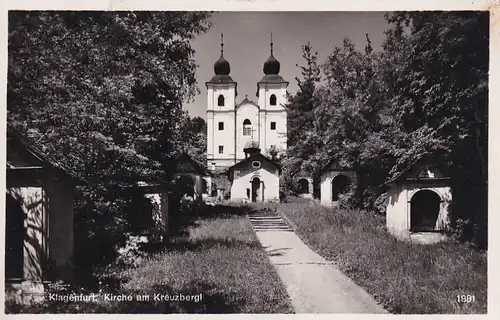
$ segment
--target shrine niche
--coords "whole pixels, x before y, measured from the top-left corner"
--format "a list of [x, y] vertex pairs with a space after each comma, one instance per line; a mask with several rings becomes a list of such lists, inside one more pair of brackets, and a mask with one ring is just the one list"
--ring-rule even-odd
[[450, 222], [450, 214], [448, 209], [452, 199], [451, 192], [451, 178], [431, 158], [425, 157], [414, 162], [404, 170], [384, 184], [388, 200], [386, 212], [386, 223], [388, 231], [399, 239], [422, 243], [433, 243], [444, 240], [446, 237], [444, 233]]
[[356, 172], [347, 167], [343, 166], [336, 160], [333, 160], [320, 171], [320, 192], [321, 204], [328, 206], [335, 206], [339, 200], [341, 195], [355, 187], [356, 183]]
[[309, 175], [301, 171], [296, 176], [295, 180], [298, 187], [298, 197], [308, 199], [313, 199], [313, 178]]

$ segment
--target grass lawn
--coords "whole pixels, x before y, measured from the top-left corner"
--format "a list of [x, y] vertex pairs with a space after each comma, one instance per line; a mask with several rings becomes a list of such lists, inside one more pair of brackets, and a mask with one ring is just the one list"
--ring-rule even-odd
[[[149, 254], [134, 267], [130, 266], [120, 269], [114, 273], [113, 279], [115, 283], [113, 290], [109, 288], [99, 294], [96, 302], [48, 302], [28, 310], [17, 310], [12, 307], [9, 313], [234, 313], [294, 313], [285, 288], [257, 239], [245, 215], [249, 208], [214, 206], [203, 209], [195, 219], [189, 219], [188, 225], [159, 252]], [[133, 297], [132, 301], [105, 301], [105, 293], [111, 293], [110, 297], [123, 295]], [[163, 300], [178, 295], [180, 301], [155, 301], [155, 294], [164, 295]], [[148, 296], [150, 301], [139, 301], [136, 295]], [[191, 301], [185, 301], [188, 296]]]
[[208, 313], [287, 313], [293, 312], [286, 290], [253, 232], [249, 222], [244, 216], [229, 216], [219, 218], [199, 219], [195, 221], [196, 225], [190, 228], [188, 237], [175, 239], [172, 244], [176, 249], [168, 252], [155, 255], [143, 263], [139, 268], [126, 272], [122, 275], [129, 279], [124, 288], [148, 292], [167, 292], [191, 294], [204, 294], [202, 303], [192, 303], [187, 310], [182, 311]]
[[[281, 203], [278, 208], [295, 226], [297, 234], [312, 248], [327, 259], [336, 263], [342, 271], [370, 293], [392, 313], [415, 314], [432, 314], [487, 313], [487, 254], [473, 250], [464, 244], [458, 244], [451, 241], [432, 245], [424, 245], [412, 244], [396, 240], [386, 232], [384, 217], [353, 210], [339, 210], [323, 207], [316, 203]], [[460, 304], [457, 300], [457, 295], [474, 295], [475, 302]]]

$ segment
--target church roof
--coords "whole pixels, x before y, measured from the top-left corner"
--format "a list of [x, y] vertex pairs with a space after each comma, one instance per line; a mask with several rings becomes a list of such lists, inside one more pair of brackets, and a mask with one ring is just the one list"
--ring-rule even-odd
[[230, 65], [228, 61], [224, 58], [222, 52], [221, 55], [219, 59], [215, 62], [214, 67], [214, 73], [217, 75], [229, 75], [230, 71]]
[[230, 65], [228, 61], [224, 58], [223, 51], [224, 44], [223, 41], [223, 34], [221, 34], [221, 53], [220, 57], [214, 64], [214, 73], [217, 75], [229, 75], [230, 71]]
[[236, 82], [229, 76], [230, 72], [230, 65], [228, 61], [224, 58], [223, 51], [223, 47], [224, 45], [223, 40], [223, 36], [221, 33], [221, 53], [220, 57], [214, 64], [214, 71], [215, 75], [208, 81], [206, 83], [207, 88], [209, 84], [236, 84]]
[[205, 83], [208, 84], [213, 84], [232, 83], [236, 84], [236, 82], [228, 75], [214, 75], [210, 80]]
[[278, 60], [277, 61], [271, 50], [271, 53], [269, 57], [265, 62], [263, 67], [263, 71], [266, 75], [270, 75], [274, 74], [275, 75], [279, 74], [280, 68], [280, 64]]
[[262, 79], [258, 82], [258, 84], [265, 83], [284, 83], [289, 84], [289, 82], [284, 79], [281, 75], [275, 74], [266, 74], [268, 75], [264, 75]]
[[281, 167], [278, 164], [267, 157], [260, 153], [255, 153], [228, 168], [228, 177], [231, 181], [232, 179], [233, 173], [235, 169], [238, 169], [244, 167], [253, 161], [258, 161], [267, 162], [281, 171]]
[[242, 105], [245, 104], [251, 104], [255, 106], [260, 109], [259, 105], [255, 102], [251, 100], [248, 99], [246, 95], [245, 98], [245, 99], [241, 101], [241, 102], [237, 104], [236, 109]]
[[284, 79], [281, 75], [275, 74], [267, 74], [263, 76], [263, 77], [257, 84], [257, 98], [259, 95], [259, 85], [262, 84], [284, 84], [288, 85], [290, 83]]
[[275, 75], [279, 74], [280, 68], [280, 64], [278, 60], [274, 57], [273, 53], [273, 49], [272, 32], [271, 34], [270, 51], [270, 55], [268, 59], [266, 60], [264, 64], [263, 69], [264, 74], [269, 75]]

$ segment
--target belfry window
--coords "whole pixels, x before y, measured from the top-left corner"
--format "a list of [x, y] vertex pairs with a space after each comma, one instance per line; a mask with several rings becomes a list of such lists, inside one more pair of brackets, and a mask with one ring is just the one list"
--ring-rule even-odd
[[218, 106], [224, 106], [225, 104], [225, 99], [223, 95], [222, 94], [218, 96]]
[[277, 103], [277, 99], [275, 94], [272, 94], [270, 97], [270, 105], [275, 106]]
[[250, 120], [246, 119], [245, 119], [243, 123], [243, 135], [246, 136], [250, 136], [252, 133], [252, 129]]

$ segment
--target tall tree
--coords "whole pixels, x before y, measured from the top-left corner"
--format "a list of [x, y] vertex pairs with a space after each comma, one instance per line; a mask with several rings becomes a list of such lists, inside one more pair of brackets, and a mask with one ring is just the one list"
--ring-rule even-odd
[[181, 124], [185, 116], [181, 102], [191, 99], [197, 91], [195, 73], [194, 51], [189, 41], [210, 27], [209, 13], [199, 12], [32, 12], [9, 11], [7, 105], [8, 124], [20, 131], [49, 155], [89, 181], [89, 185], [78, 188], [75, 210], [75, 248], [77, 264], [91, 268], [112, 259], [116, 242], [122, 241], [129, 224], [126, 213], [132, 200], [114, 186], [127, 180], [169, 178], [169, 164], [179, 151], [183, 141]]
[[297, 65], [301, 71], [301, 77], [295, 77], [298, 87], [297, 93], [288, 96], [288, 102], [285, 106], [287, 113], [287, 150], [285, 158], [282, 158], [284, 183], [287, 187], [292, 189], [296, 186], [293, 179], [296, 173], [301, 170], [302, 161], [308, 158], [310, 154], [314, 153], [314, 145], [306, 143], [308, 136], [314, 131], [314, 110], [317, 104], [316, 92], [316, 88], [321, 79], [319, 66], [317, 64], [318, 54], [312, 50], [312, 44], [308, 43], [302, 47], [302, 56], [305, 61], [304, 65]]
[[487, 144], [488, 100], [489, 17], [488, 12], [409, 12], [397, 13], [387, 18], [396, 31], [406, 28], [407, 32], [399, 35], [395, 33], [387, 39], [391, 43], [398, 43], [402, 37], [406, 44], [405, 59], [399, 62], [392, 107], [404, 132], [410, 132], [425, 128], [446, 147], [444, 153], [452, 170], [454, 201], [454, 215], [472, 219], [474, 225], [479, 226], [480, 232], [476, 233], [476, 237], [484, 237], [481, 241], [486, 241], [487, 195]]
[[206, 13], [190, 12], [164, 12], [160, 13], [142, 12], [13, 12], [9, 13], [8, 119], [9, 123], [23, 131], [29, 131], [36, 142], [47, 148], [47, 152], [89, 180], [106, 178], [113, 179], [159, 175], [169, 167], [164, 165], [180, 140], [179, 120], [183, 115], [181, 103], [197, 93], [193, 53], [189, 40], [209, 27]]

